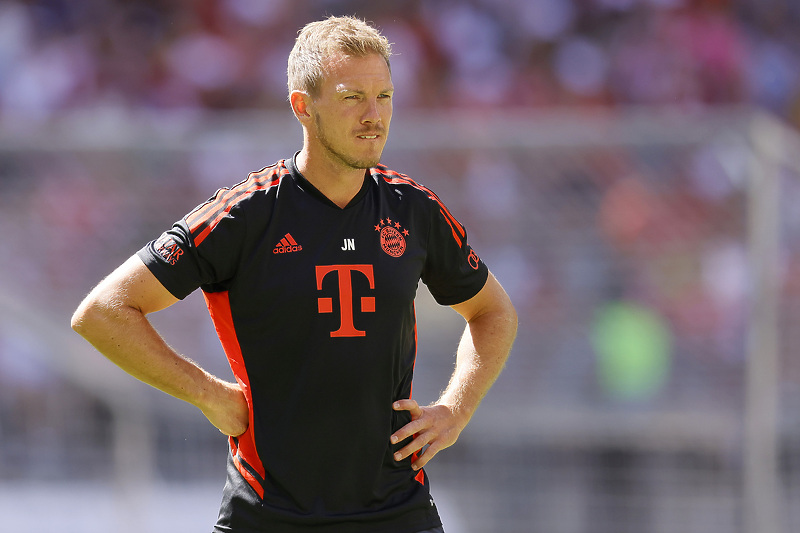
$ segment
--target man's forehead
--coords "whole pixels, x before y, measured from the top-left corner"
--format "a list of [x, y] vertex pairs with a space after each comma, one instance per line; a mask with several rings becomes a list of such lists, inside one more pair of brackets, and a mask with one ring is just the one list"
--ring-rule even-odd
[[343, 83], [355, 83], [370, 79], [377, 80], [382, 79], [391, 86], [391, 73], [385, 59], [381, 55], [376, 53], [363, 56], [357, 56], [349, 55], [343, 52], [335, 52], [328, 57], [325, 63], [323, 79], [335, 82], [337, 87]]

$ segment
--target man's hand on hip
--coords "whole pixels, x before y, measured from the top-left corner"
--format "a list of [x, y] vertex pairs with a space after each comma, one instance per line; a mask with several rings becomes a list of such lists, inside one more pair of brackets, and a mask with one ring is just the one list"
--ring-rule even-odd
[[448, 406], [439, 404], [423, 407], [412, 399], [398, 400], [393, 405], [394, 411], [409, 411], [413, 420], [393, 434], [390, 439], [393, 445], [410, 437], [414, 438], [394, 455], [395, 460], [401, 460], [427, 447], [416, 459], [412, 464], [413, 470], [418, 470], [423, 467], [440, 451], [454, 444], [467, 423]]
[[239, 436], [247, 430], [249, 423], [249, 408], [244, 393], [239, 385], [213, 378], [213, 392], [208, 402], [201, 410], [208, 420], [224, 434], [230, 436]]

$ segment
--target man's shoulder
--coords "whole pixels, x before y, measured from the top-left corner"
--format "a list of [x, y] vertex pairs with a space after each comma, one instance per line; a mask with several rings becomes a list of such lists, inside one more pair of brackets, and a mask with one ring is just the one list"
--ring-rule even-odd
[[250, 173], [246, 178], [235, 185], [218, 189], [215, 194], [204, 203], [198, 206], [185, 217], [185, 223], [192, 235], [207, 236], [223, 219], [229, 219], [233, 213], [259, 208], [261, 201], [253, 205], [252, 199], [263, 196], [263, 192], [268, 192], [276, 188], [289, 173], [283, 159], [275, 164]]
[[373, 178], [380, 184], [390, 185], [392, 189], [403, 191], [404, 194], [410, 194], [412, 197], [417, 196], [422, 199], [426, 199], [437, 200], [438, 198], [434, 192], [426, 186], [404, 174], [390, 169], [386, 165], [380, 164], [370, 169]]
[[286, 160], [280, 160], [274, 164], [248, 174], [247, 178], [232, 188], [237, 190], [240, 196], [248, 196], [254, 192], [261, 190], [268, 190], [280, 184], [281, 180], [290, 175], [290, 171], [286, 164]]
[[263, 168], [257, 171], [250, 172], [245, 179], [230, 187], [224, 187], [218, 190], [215, 194], [209, 201], [213, 203], [222, 204], [229, 208], [234, 205], [239, 204], [254, 197], [260, 191], [269, 191], [277, 187], [285, 177], [290, 174], [284, 159], [274, 164]]

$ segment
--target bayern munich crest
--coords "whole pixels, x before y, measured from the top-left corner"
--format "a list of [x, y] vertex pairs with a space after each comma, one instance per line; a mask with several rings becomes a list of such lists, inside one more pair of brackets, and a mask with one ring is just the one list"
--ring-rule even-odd
[[400, 223], [387, 217], [386, 219], [381, 219], [379, 224], [375, 224], [375, 230], [379, 232], [381, 248], [384, 252], [393, 257], [399, 257], [403, 255], [406, 249], [406, 238], [409, 234], [408, 230], [402, 227]]

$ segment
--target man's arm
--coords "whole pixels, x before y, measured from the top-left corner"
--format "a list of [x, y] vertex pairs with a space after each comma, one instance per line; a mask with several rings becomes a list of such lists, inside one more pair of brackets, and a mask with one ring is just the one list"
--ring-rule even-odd
[[236, 436], [247, 430], [249, 413], [245, 398], [239, 386], [222, 380], [210, 374], [169, 347], [146, 318], [147, 314], [166, 308], [178, 301], [155, 277], [137, 256], [133, 256], [97, 285], [78, 307], [72, 318], [72, 328], [109, 359], [134, 377], [175, 397], [195, 405], [224, 434]]
[[407, 410], [412, 414], [412, 421], [391, 436], [391, 443], [397, 443], [415, 434], [414, 439], [395, 454], [397, 460], [403, 459], [429, 445], [411, 466], [416, 470], [420, 469], [439, 451], [454, 444], [474, 413], [477, 407], [500, 373], [509, 354], [517, 329], [517, 314], [509, 298], [491, 272], [485, 285], [477, 295], [463, 303], [452, 306], [468, 322], [458, 347], [455, 370], [447, 387], [437, 402], [427, 407], [421, 407], [414, 400], [408, 399], [395, 402], [393, 408], [398, 411]]

